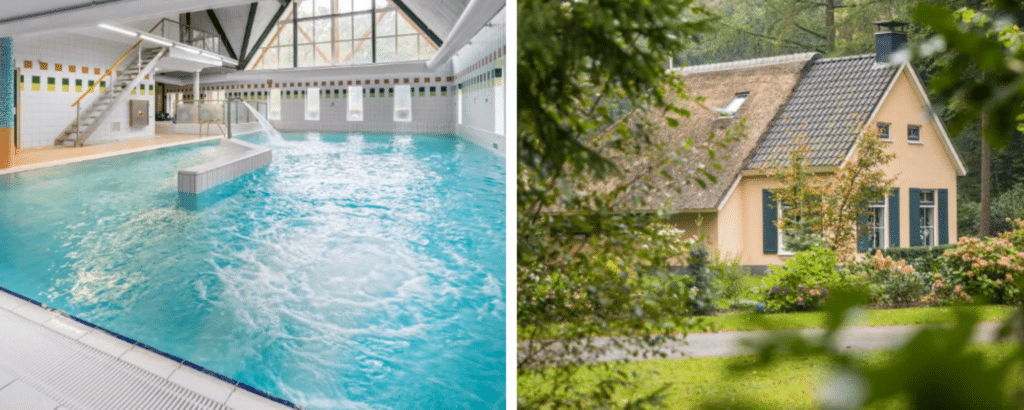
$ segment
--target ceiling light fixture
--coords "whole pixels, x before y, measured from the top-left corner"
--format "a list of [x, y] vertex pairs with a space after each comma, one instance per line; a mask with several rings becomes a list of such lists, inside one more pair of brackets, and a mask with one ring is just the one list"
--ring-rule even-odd
[[134, 38], [140, 36], [135, 32], [131, 31], [118, 27], [106, 24], [99, 24], [98, 27], [115, 32], [129, 36]]

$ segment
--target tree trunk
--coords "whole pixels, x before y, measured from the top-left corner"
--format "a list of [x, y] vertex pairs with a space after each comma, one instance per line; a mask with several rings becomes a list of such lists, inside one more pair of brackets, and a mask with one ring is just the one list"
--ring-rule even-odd
[[991, 149], [984, 135], [984, 130], [987, 123], [987, 114], [982, 115], [981, 138], [982, 148], [981, 155], [981, 182], [979, 226], [979, 237], [985, 237], [990, 235], [991, 205], [991, 171], [991, 165], [990, 161], [991, 153]]
[[835, 6], [836, 0], [825, 0], [825, 24], [826, 46], [828, 51], [833, 51], [835, 48]]

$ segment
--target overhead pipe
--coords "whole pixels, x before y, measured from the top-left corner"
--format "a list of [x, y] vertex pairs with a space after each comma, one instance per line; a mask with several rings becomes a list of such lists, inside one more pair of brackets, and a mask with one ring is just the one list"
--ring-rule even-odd
[[499, 12], [505, 7], [505, 2], [500, 0], [471, 0], [445, 40], [443, 46], [437, 50], [433, 58], [426, 63], [427, 71], [433, 71], [448, 61], [460, 49], [468, 42]]
[[124, 0], [96, 0], [90, 2], [62, 7], [44, 11], [17, 16], [4, 19], [0, 19], [0, 24], [2, 24], [39, 17], [63, 13], [71, 11], [103, 5], [109, 3], [114, 3]]

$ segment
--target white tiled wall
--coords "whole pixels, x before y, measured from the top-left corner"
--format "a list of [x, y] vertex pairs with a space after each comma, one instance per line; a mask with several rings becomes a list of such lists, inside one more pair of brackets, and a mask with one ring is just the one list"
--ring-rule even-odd
[[[129, 45], [78, 35], [60, 33], [14, 38], [15, 52], [15, 64], [24, 78], [24, 87], [19, 90], [20, 104], [20, 147], [27, 148], [53, 145], [53, 140], [75, 119], [75, 108], [70, 105], [82, 94], [75, 89], [75, 79], [82, 79], [82, 91], [88, 90], [88, 81], [100, 78], [93, 72], [97, 66], [103, 72], [129, 49]], [[127, 101], [120, 107], [115, 107], [113, 113], [90, 138], [87, 143], [96, 143], [154, 135], [153, 116], [154, 96], [149, 94], [149, 86], [155, 83], [151, 80], [143, 80], [144, 94], [129, 95], [128, 100], [141, 99], [150, 101], [150, 126], [134, 128], [129, 127]], [[40, 76], [40, 90], [32, 91], [32, 76]], [[47, 91], [47, 77], [55, 77], [55, 91]], [[96, 97], [97, 91], [82, 101], [83, 109]], [[69, 78], [69, 91], [63, 91], [62, 78]], [[24, 68], [25, 60], [32, 61], [32, 68]], [[76, 73], [70, 73], [70, 65], [76, 65]], [[41, 62], [46, 62], [48, 66], [46, 70], [41, 69]], [[62, 64], [62, 71], [56, 71], [56, 64]], [[109, 88], [112, 82], [109, 77], [105, 80]], [[88, 68], [88, 73], [80, 72], [83, 66]], [[116, 122], [119, 131], [112, 130]]]
[[[455, 103], [456, 87], [449, 67], [443, 73], [401, 73], [384, 76], [334, 77], [324, 78], [311, 73], [310, 78], [290, 79], [286, 82], [271, 81], [273, 88], [267, 88], [266, 83], [237, 83], [203, 84], [205, 93], [224, 91], [230, 96], [241, 93], [243, 98], [252, 99], [243, 93], [262, 96], [256, 100], [269, 101], [263, 94], [272, 89], [280, 89], [282, 94], [281, 120], [271, 121], [274, 127], [282, 131], [346, 131], [444, 133], [450, 134], [455, 132]], [[412, 91], [412, 122], [394, 122], [394, 98], [386, 91], [398, 84], [405, 84], [407, 79]], [[350, 84], [364, 87], [363, 102], [364, 114], [363, 121], [347, 121], [347, 95], [341, 92], [348, 89]], [[320, 88], [324, 93], [320, 99], [320, 120], [305, 120], [305, 96], [300, 93], [311, 88]], [[384, 89], [386, 93], [369, 93], [370, 88], [377, 90]], [[190, 93], [185, 87], [178, 87], [185, 93], [187, 99]], [[334, 93], [335, 89], [339, 91], [336, 99]], [[434, 86], [433, 96], [430, 90]], [[420, 93], [421, 86], [425, 91]]]
[[505, 28], [503, 10], [492, 20], [490, 25], [481, 30], [468, 45], [459, 51], [452, 61], [457, 84], [462, 84], [462, 89], [458, 93], [462, 105], [461, 118], [456, 127], [457, 134], [501, 155], [505, 153], [507, 121], [505, 117], [504, 100], [500, 101], [508, 91], [505, 79]]
[[282, 121], [274, 121], [274, 126], [281, 130], [308, 131], [359, 131], [384, 132], [454, 133], [454, 99], [451, 85], [444, 85], [449, 89], [448, 96], [441, 97], [439, 90], [434, 97], [429, 96], [428, 90], [423, 98], [416, 91], [412, 100], [412, 122], [395, 122], [393, 116], [394, 98], [388, 97], [368, 98], [368, 93], [363, 100], [364, 116], [363, 121], [356, 122], [346, 121], [347, 98], [321, 98], [321, 119], [317, 121], [305, 121], [304, 116], [304, 100], [298, 99], [282, 100]]

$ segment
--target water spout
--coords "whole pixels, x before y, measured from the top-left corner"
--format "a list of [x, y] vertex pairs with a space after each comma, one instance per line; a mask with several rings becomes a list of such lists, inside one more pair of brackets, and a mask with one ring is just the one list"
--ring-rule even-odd
[[281, 135], [272, 125], [267, 118], [246, 101], [240, 100], [249, 110], [257, 120], [265, 132], [272, 141], [278, 142], [283, 141], [283, 137]]

